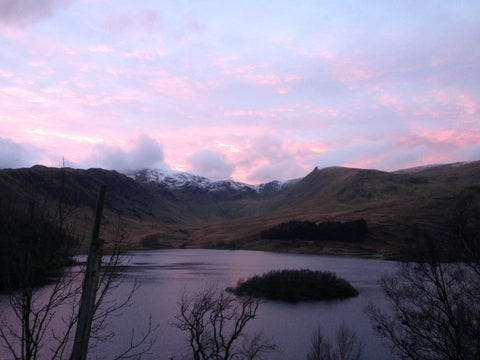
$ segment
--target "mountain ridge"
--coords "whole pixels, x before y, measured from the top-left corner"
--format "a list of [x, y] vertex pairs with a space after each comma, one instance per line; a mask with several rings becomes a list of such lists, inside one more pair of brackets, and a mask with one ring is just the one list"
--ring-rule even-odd
[[[441, 239], [454, 236], [450, 225], [460, 196], [465, 193], [474, 194], [475, 204], [479, 203], [476, 190], [480, 182], [480, 161], [466, 163], [441, 164], [411, 171], [388, 172], [379, 170], [342, 167], [315, 168], [303, 178], [282, 182], [273, 182], [257, 185], [249, 185], [229, 180], [215, 181], [192, 174], [178, 173], [174, 175], [164, 170], [146, 170], [128, 174], [102, 169], [51, 168], [40, 166], [29, 168], [0, 170], [0, 193], [3, 202], [26, 204], [33, 199], [48, 198], [53, 201], [65, 192], [70, 202], [81, 209], [80, 224], [88, 228], [99, 183], [107, 185], [105, 208], [107, 219], [123, 218], [133, 247], [211, 247], [244, 248], [281, 251], [345, 254], [389, 258], [398, 258], [402, 248], [411, 246], [420, 233]], [[333, 242], [320, 246], [305, 243], [265, 242], [260, 236], [261, 232], [280, 223], [292, 220], [325, 221], [350, 221], [360, 218], [366, 219], [369, 227], [368, 239], [363, 244], [347, 245]]]
[[145, 182], [153, 182], [164, 185], [170, 189], [177, 189], [188, 188], [214, 192], [227, 189], [240, 191], [261, 193], [265, 191], [273, 191], [280, 190], [286, 184], [295, 180], [282, 181], [274, 180], [269, 182], [256, 185], [252, 185], [229, 179], [227, 180], [212, 180], [208, 178], [190, 173], [170, 170], [158, 169], [143, 169], [136, 171], [128, 171], [123, 173], [136, 181]]
[[465, 162], [445, 163], [440, 163], [425, 165], [390, 171], [386, 171], [374, 169], [364, 169], [341, 166], [337, 166], [321, 167], [317, 166], [309, 173], [305, 177], [286, 180], [285, 181], [275, 180], [255, 185], [245, 183], [230, 179], [218, 180], [213, 180], [203, 176], [181, 171], [166, 169], [154, 169], [146, 168], [134, 171], [126, 171], [120, 172], [137, 181], [146, 182], [154, 182], [162, 184], [171, 189], [186, 188], [195, 188], [207, 191], [218, 191], [226, 188], [237, 190], [262, 192], [266, 189], [275, 190], [279, 190], [283, 187], [302, 180], [310, 174], [320, 170], [333, 171], [343, 169], [361, 170], [366, 171], [396, 174], [417, 174], [443, 167], [451, 167], [449, 168], [459, 167], [473, 163], [475, 161], [463, 161]]

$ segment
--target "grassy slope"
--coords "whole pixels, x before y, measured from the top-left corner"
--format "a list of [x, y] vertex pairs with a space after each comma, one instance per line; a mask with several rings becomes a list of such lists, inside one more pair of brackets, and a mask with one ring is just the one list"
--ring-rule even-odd
[[[279, 193], [267, 195], [228, 193], [209, 194], [191, 190], [181, 191], [172, 191], [152, 183], [138, 183], [117, 172], [98, 169], [82, 170], [49, 168], [38, 166], [28, 169], [0, 170], [0, 193], [3, 202], [26, 203], [33, 197], [37, 201], [48, 199], [54, 203], [62, 192], [62, 184], [69, 199], [76, 207], [80, 225], [88, 232], [99, 182], [107, 185], [105, 212], [106, 222], [114, 223], [120, 218], [125, 222], [131, 243], [137, 246], [146, 235], [152, 236], [160, 247], [204, 247], [220, 246], [286, 251], [351, 254], [363, 256], [394, 257], [399, 254], [399, 249], [424, 232], [436, 237], [451, 237], [449, 222], [455, 206], [456, 195], [464, 188], [480, 184], [480, 161], [458, 166], [448, 165], [390, 173], [378, 171], [335, 167], [320, 170], [316, 169], [304, 178], [291, 184]], [[282, 222], [294, 219], [315, 221], [338, 220], [353, 220], [362, 217], [369, 223], [369, 239], [360, 245], [329, 242], [316, 246], [308, 242], [292, 244], [260, 240], [260, 232]]]
[[[330, 168], [314, 171], [287, 191], [274, 198], [266, 200], [259, 204], [251, 203], [251, 210], [245, 210], [241, 219], [233, 222], [210, 225], [198, 230], [191, 235], [195, 243], [204, 246], [220, 241], [234, 241], [236, 247], [253, 247], [273, 250], [362, 255], [366, 256], [397, 257], [401, 247], [409, 245], [413, 239], [427, 233], [434, 237], [451, 237], [450, 219], [454, 211], [457, 194], [465, 187], [480, 184], [480, 163], [476, 162], [458, 167], [442, 166], [412, 173], [390, 173], [377, 171], [342, 168]], [[305, 242], [294, 247], [260, 240], [258, 235], [261, 231], [279, 223], [293, 219], [318, 221], [335, 220], [351, 220], [364, 217], [369, 224], [370, 233], [369, 240], [361, 245], [351, 244], [327, 243], [319, 248]], [[254, 215], [248, 218], [247, 211]]]

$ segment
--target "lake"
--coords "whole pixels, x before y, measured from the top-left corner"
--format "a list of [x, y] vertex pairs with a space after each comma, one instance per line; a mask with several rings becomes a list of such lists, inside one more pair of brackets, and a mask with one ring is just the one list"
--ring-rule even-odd
[[[177, 249], [138, 251], [132, 253], [126, 277], [121, 286], [112, 293], [112, 297], [120, 299], [127, 294], [135, 280], [141, 283], [135, 294], [133, 305], [123, 310], [121, 316], [112, 318], [111, 326], [116, 331], [112, 342], [102, 345], [98, 352], [108, 358], [119, 351], [128, 341], [133, 327], [138, 332], [147, 327], [150, 314], [154, 323], [158, 323], [157, 340], [152, 350], [153, 355], [145, 356], [146, 360], [181, 359], [183, 354], [188, 354], [183, 333], [170, 325], [179, 310], [178, 304], [182, 292], [187, 291], [191, 292], [213, 284], [222, 288], [236, 285], [237, 281], [255, 275], [260, 275], [273, 269], [305, 269], [334, 271], [339, 276], [349, 281], [360, 293], [358, 297], [349, 299], [321, 302], [303, 302], [292, 304], [275, 301], [266, 301], [261, 304], [256, 317], [248, 326], [248, 333], [261, 332], [279, 346], [277, 351], [269, 354], [264, 358], [270, 360], [282, 360], [305, 359], [310, 344], [311, 334], [320, 324], [325, 335], [333, 339], [333, 335], [342, 322], [356, 331], [360, 339], [364, 344], [364, 359], [388, 359], [389, 352], [375, 335], [363, 310], [370, 301], [382, 305], [384, 299], [377, 282], [382, 275], [396, 270], [396, 262], [327, 256], [276, 253], [239, 250], [235, 251], [223, 250]], [[4, 358], [3, 354], [0, 348], [0, 359]]]

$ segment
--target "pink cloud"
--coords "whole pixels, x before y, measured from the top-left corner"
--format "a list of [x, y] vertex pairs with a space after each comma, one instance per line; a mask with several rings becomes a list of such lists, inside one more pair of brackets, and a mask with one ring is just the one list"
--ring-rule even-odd
[[224, 74], [228, 75], [239, 74], [250, 73], [254, 71], [257, 67], [258, 66], [252, 65], [242, 65], [238, 66], [229, 66], [224, 67], [223, 72]]
[[213, 89], [221, 87], [223, 85], [220, 82], [216, 81], [208, 81], [207, 83], [208, 87], [212, 88]]
[[252, 83], [256, 85], [276, 85], [281, 83], [281, 80], [277, 75], [273, 74], [259, 74], [257, 75], [247, 75], [244, 77], [246, 81]]
[[332, 50], [320, 49], [310, 49], [307, 51], [303, 50], [297, 51], [297, 54], [302, 57], [309, 59], [312, 59], [316, 61], [323, 61], [325, 60], [330, 61], [334, 60], [338, 58], [338, 53]]
[[128, 51], [124, 53], [127, 58], [132, 57], [136, 58], [140, 60], [144, 60], [151, 61], [160, 56], [161, 57], [166, 55], [166, 53], [161, 51], [140, 50], [135, 49], [137, 50]]
[[301, 176], [305, 174], [308, 169], [313, 168], [310, 164], [305, 165], [305, 158], [315, 154], [299, 142], [285, 142], [278, 138], [271, 136], [257, 136], [248, 138], [236, 145], [240, 149], [231, 159], [236, 165], [234, 176], [242, 179], [242, 181], [258, 183], [275, 179], [287, 179]]
[[104, 142], [103, 138], [94, 137], [78, 135], [74, 135], [70, 133], [52, 132], [48, 132], [41, 129], [37, 129], [33, 130], [26, 130], [27, 133], [31, 134], [44, 136], [51, 137], [56, 137], [73, 141], [80, 143], [88, 143], [95, 144]]
[[308, 113], [318, 115], [324, 115], [331, 116], [335, 117], [339, 115], [338, 111], [334, 109], [329, 107], [324, 107], [326, 108], [316, 108], [310, 109], [309, 108]]
[[440, 142], [455, 142], [455, 135], [456, 131], [452, 129], [448, 129], [446, 130], [439, 130], [424, 132], [419, 134], [419, 136], [421, 136], [425, 138], [430, 140], [430, 141], [439, 143]]
[[[266, 85], [281, 85], [287, 83], [295, 82], [301, 80], [301, 76], [291, 74], [286, 76], [283, 76], [271, 73], [266, 74], [259, 74], [245, 75], [244, 78], [246, 81], [255, 85], [265, 86]], [[289, 92], [289, 88], [285, 86], [278, 90], [278, 93], [285, 94]]]
[[399, 97], [394, 95], [387, 94], [383, 94], [376, 97], [376, 98], [379, 103], [384, 106], [394, 106], [399, 105], [400, 101]]
[[287, 76], [286, 75], [285, 81], [287, 82], [291, 82], [300, 81], [302, 78], [301, 77], [297, 75], [292, 74]]
[[194, 97], [196, 93], [195, 87], [185, 78], [165, 74], [164, 77], [158, 78], [150, 82], [150, 85], [154, 88], [156, 92], [166, 96], [178, 98], [187, 99]]
[[[456, 144], [462, 147], [476, 146], [480, 146], [480, 126], [479, 126], [475, 128], [470, 128], [467, 130], [462, 132], [458, 132], [455, 137], [456, 139]], [[477, 119], [477, 123], [480, 124], [480, 119]]]
[[458, 147], [464, 147], [470, 145], [476, 145], [480, 144], [480, 125], [476, 128], [469, 128], [468, 130], [450, 129], [441, 129], [419, 130], [415, 131], [415, 134], [419, 137], [425, 139], [433, 143], [439, 143], [450, 144], [454, 145]]
[[286, 112], [289, 113], [293, 113], [305, 106], [301, 104], [288, 104], [277, 108], [273, 109], [273, 111], [282, 113]]
[[430, 109], [425, 109], [421, 110], [414, 110], [412, 114], [419, 118], [429, 118], [438, 119], [442, 118], [444, 114], [439, 111], [434, 110]]
[[29, 61], [27, 65], [31, 67], [37, 67], [35, 68], [42, 67], [46, 64], [44, 62], [38, 61]]
[[216, 141], [215, 142], [217, 147], [227, 153], [231, 153], [236, 154], [240, 153], [240, 149], [237, 145], [230, 143], [228, 143], [218, 140]]
[[225, 62], [229, 62], [239, 60], [240, 58], [240, 57], [236, 55], [232, 55], [230, 56], [226, 56], [218, 58], [217, 61], [221, 63]]
[[[163, 142], [165, 149], [165, 158], [172, 168], [183, 171], [191, 171], [195, 170], [189, 159], [201, 148], [207, 149], [221, 157], [215, 160], [219, 170], [231, 172], [230, 176], [236, 180], [251, 183], [259, 183], [266, 179], [268, 174], [274, 177], [267, 180], [277, 179], [286, 179], [305, 175], [309, 170], [313, 169], [312, 160], [319, 152], [324, 151], [323, 145], [313, 142], [306, 145], [301, 142], [285, 142], [275, 137], [252, 135], [253, 128], [247, 129], [243, 127], [233, 128], [229, 130], [223, 129], [188, 129], [182, 132], [163, 132]], [[206, 155], [197, 160], [202, 164], [203, 159], [212, 159]], [[203, 175], [207, 175], [207, 168], [202, 168]], [[201, 166], [206, 166], [208, 160]], [[186, 142], [185, 139], [192, 139]], [[201, 167], [197, 167], [198, 172]]]
[[88, 47], [88, 51], [96, 53], [110, 53], [114, 51], [115, 50], [111, 47], [107, 45], [103, 44], [99, 44], [97, 45], [92, 45]]
[[4, 71], [0, 70], [0, 75], [1, 77], [9, 79], [13, 77], [14, 75], [12, 73], [8, 73]]
[[451, 89], [436, 88], [417, 95], [412, 99], [417, 109], [413, 111], [413, 115], [423, 118], [440, 119], [444, 121], [451, 121], [455, 118], [455, 128], [463, 127], [467, 124], [474, 124], [478, 119], [477, 115], [479, 108], [478, 102], [472, 94]]
[[268, 113], [263, 111], [243, 110], [236, 110], [232, 111], [228, 111], [224, 112], [224, 116], [231, 117], [258, 117], [265, 118], [270, 117], [272, 116]]
[[379, 77], [380, 75], [379, 73], [358, 67], [356, 67], [351, 63], [347, 63], [342, 66], [336, 71], [336, 75], [339, 81], [343, 83], [354, 83], [362, 81], [368, 80]]
[[[179, 169], [188, 169], [188, 159], [200, 149], [209, 149], [234, 168], [232, 176], [253, 179], [290, 176], [301, 168], [309, 170], [316, 164], [370, 166], [388, 169], [406, 164], [423, 163], [424, 159], [448, 159], [479, 156], [480, 129], [478, 90], [475, 82], [479, 56], [478, 29], [473, 26], [476, 12], [449, 6], [433, 8], [420, 6], [414, 14], [400, 6], [402, 17], [379, 18], [387, 8], [362, 3], [360, 18], [338, 17], [338, 7], [326, 5], [319, 8], [329, 19], [321, 28], [309, 26], [319, 11], [306, 12], [298, 7], [290, 13], [290, 5], [274, 3], [272, 15], [262, 20], [255, 6], [240, 20], [244, 26], [236, 25], [237, 5], [219, 6], [214, 14], [195, 1], [185, 7], [162, 2], [148, 5], [125, 2], [113, 8], [105, 1], [78, 0], [72, 8], [63, 5], [71, 1], [47, 0], [27, 6], [32, 0], [8, 1], [4, 4], [15, 4], [14, 9], [1, 12], [2, 64], [0, 68], [0, 133], [16, 143], [32, 142], [55, 159], [64, 156], [80, 162], [100, 144], [115, 148], [110, 155], [127, 154], [133, 149], [130, 139], [146, 132], [165, 147], [165, 162]], [[446, 19], [440, 25], [431, 19]], [[68, 22], [69, 31], [59, 31]], [[397, 137], [411, 140], [397, 142]]]
[[468, 115], [475, 115], [479, 110], [478, 102], [474, 99], [474, 97], [469, 94], [465, 94], [457, 96], [456, 105], [464, 109], [464, 112]]
[[284, 143], [285, 150], [292, 154], [298, 154], [303, 155], [310, 154], [308, 155], [314, 154], [318, 154], [326, 152], [328, 150], [328, 146], [324, 144], [316, 142], [300, 142], [288, 141]]
[[316, 55], [324, 59], [330, 60], [334, 60], [337, 59], [338, 55], [336, 52], [329, 50], [323, 50], [319, 52]]

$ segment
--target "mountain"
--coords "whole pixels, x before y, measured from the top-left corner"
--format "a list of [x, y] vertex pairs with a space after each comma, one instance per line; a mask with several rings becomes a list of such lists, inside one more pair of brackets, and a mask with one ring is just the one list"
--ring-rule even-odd
[[271, 193], [279, 191], [285, 186], [295, 180], [292, 180], [288, 182], [272, 181], [268, 183], [257, 185], [251, 185], [231, 180], [214, 181], [204, 177], [188, 173], [178, 171], [155, 169], [143, 169], [138, 171], [131, 171], [124, 173], [129, 177], [141, 183], [154, 183], [172, 190], [187, 190], [201, 192], [218, 192], [225, 191], [233, 193], [242, 193], [246, 194], [257, 193]]
[[[413, 246], [416, 238], [428, 236], [439, 239], [453, 238], [453, 221], [458, 208], [458, 201], [467, 194], [473, 199], [474, 206], [480, 206], [480, 161], [467, 163], [446, 164], [389, 172], [341, 167], [317, 168], [303, 178], [285, 182], [276, 181], [255, 186], [229, 180], [214, 181], [196, 175], [179, 172], [147, 169], [124, 174], [100, 169], [85, 170], [65, 168], [61, 169], [36, 166], [29, 168], [0, 170], [0, 194], [3, 204], [15, 204], [26, 208], [31, 201], [39, 203], [48, 201], [53, 206], [61, 200], [75, 208], [76, 225], [88, 234], [99, 183], [103, 183], [108, 188], [105, 203], [105, 223], [112, 225], [120, 220], [128, 234], [129, 242], [135, 246], [174, 247], [218, 247], [358, 255], [398, 259], [402, 250]], [[268, 241], [260, 238], [260, 233], [278, 224], [292, 220], [307, 220], [315, 222], [356, 220], [362, 218], [367, 221], [369, 229], [367, 240], [359, 244]]]

